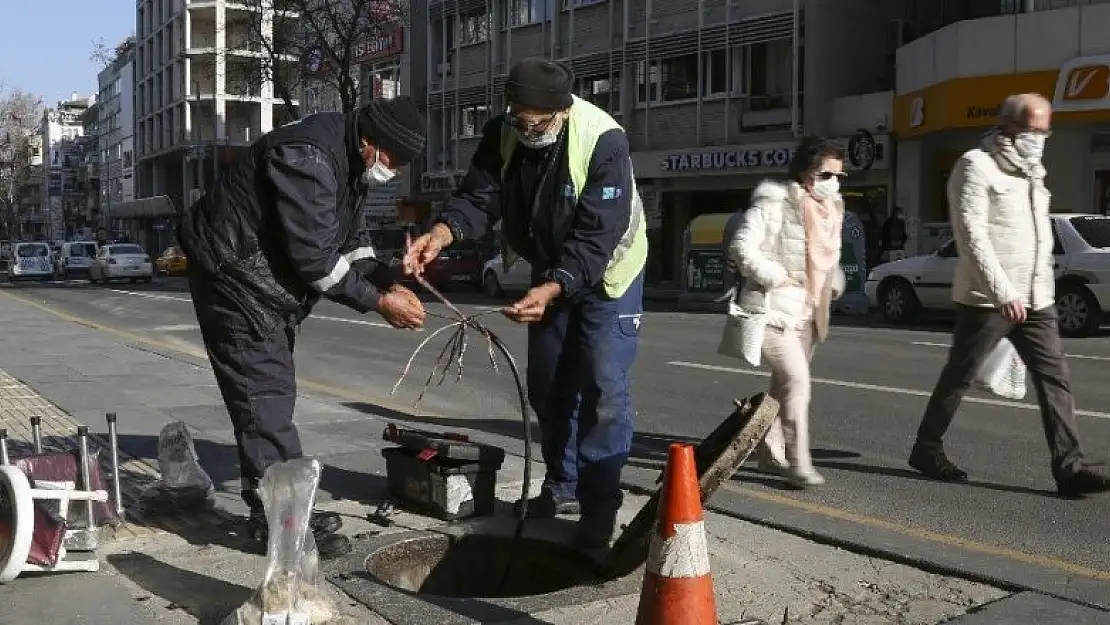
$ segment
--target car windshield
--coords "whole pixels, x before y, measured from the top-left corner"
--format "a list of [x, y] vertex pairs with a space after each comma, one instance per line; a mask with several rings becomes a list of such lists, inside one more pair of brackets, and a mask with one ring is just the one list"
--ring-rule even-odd
[[96, 255], [96, 245], [93, 243], [72, 244], [69, 248], [69, 256], [76, 257], [92, 257]]
[[135, 254], [140, 255], [145, 254], [144, 250], [138, 245], [115, 245], [110, 248], [110, 253], [113, 255], [122, 255]]
[[48, 256], [48, 248], [45, 246], [34, 245], [32, 246], [20, 246], [17, 251], [17, 255], [22, 258], [43, 257]]
[[1097, 248], [1110, 248], [1110, 217], [1093, 215], [1089, 216], [1072, 217], [1069, 221], [1079, 235], [1092, 247]]

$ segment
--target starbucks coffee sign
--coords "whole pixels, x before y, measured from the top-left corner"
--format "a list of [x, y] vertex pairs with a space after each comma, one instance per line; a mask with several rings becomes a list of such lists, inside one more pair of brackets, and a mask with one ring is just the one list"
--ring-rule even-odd
[[666, 155], [660, 163], [660, 171], [665, 172], [724, 171], [735, 170], [779, 170], [786, 169], [792, 157], [794, 144], [775, 144], [771, 145], [710, 149], [678, 152]]

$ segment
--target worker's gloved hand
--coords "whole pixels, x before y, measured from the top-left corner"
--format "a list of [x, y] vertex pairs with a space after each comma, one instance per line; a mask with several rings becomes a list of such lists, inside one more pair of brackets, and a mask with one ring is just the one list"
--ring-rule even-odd
[[445, 224], [437, 223], [429, 232], [413, 240], [406, 236], [406, 251], [403, 261], [403, 267], [406, 275], [422, 275], [427, 265], [434, 261], [439, 255], [441, 251], [453, 243], [454, 237], [450, 229]]
[[561, 294], [562, 288], [558, 282], [548, 282], [529, 289], [525, 296], [509, 307], [502, 311], [505, 316], [519, 323], [534, 323], [543, 319], [547, 307]]
[[378, 306], [378, 312], [393, 327], [405, 329], [414, 329], [422, 326], [426, 317], [426, 312], [422, 302], [412, 291], [401, 285], [394, 285], [390, 290], [381, 296]]

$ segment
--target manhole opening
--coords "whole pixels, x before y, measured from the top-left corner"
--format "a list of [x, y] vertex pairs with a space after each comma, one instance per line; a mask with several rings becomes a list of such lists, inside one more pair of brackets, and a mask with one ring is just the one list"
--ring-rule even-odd
[[[367, 558], [367, 572], [384, 584], [410, 593], [448, 597], [503, 598], [542, 595], [584, 585], [594, 585], [603, 581], [596, 575], [594, 563], [586, 555], [554, 542], [521, 537], [514, 547], [512, 537], [483, 534], [470, 534], [458, 537], [445, 535], [426, 536], [401, 541], [376, 551]], [[512, 568], [506, 579], [505, 572], [511, 556]]]

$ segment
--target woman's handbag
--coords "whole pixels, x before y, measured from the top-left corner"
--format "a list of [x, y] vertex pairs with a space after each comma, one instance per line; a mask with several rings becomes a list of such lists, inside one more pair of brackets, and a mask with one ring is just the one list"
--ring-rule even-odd
[[994, 349], [990, 352], [980, 368], [974, 381], [976, 385], [995, 395], [1009, 399], [1018, 400], [1023, 399], [1027, 393], [1026, 381], [1027, 369], [1013, 344], [1008, 339], [1002, 338]]
[[[734, 287], [725, 297], [728, 301], [728, 310], [721, 340], [717, 350], [720, 355], [743, 360], [755, 368], [761, 365], [761, 354], [766, 328], [766, 314], [753, 313], [745, 310], [736, 302], [737, 291]], [[771, 294], [767, 293], [764, 300], [764, 306], [768, 307]]]

